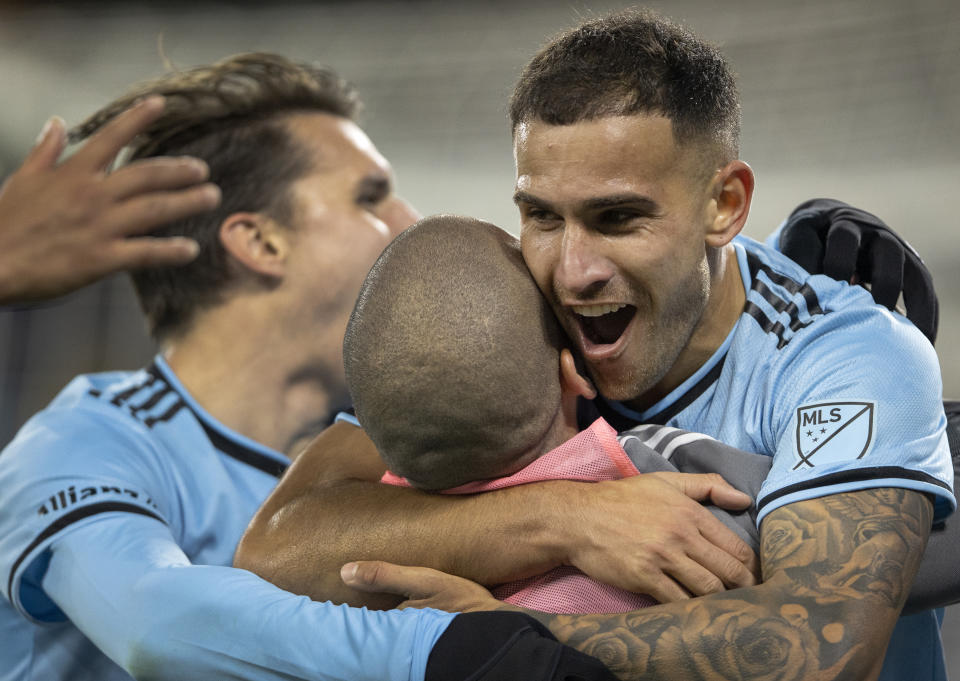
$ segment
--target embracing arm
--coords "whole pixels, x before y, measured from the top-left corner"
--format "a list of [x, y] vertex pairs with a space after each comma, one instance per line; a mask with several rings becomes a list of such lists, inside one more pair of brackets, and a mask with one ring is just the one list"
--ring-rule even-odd
[[545, 495], [527, 501], [539, 505], [529, 515], [489, 513], [483, 501], [475, 497], [430, 495], [377, 482], [386, 469], [373, 445], [361, 429], [340, 422], [327, 429], [294, 462], [277, 487], [255, 515], [237, 549], [233, 565], [250, 570], [285, 589], [317, 599], [375, 607], [392, 607], [402, 600], [393, 596], [363, 594], [343, 586], [338, 571], [347, 560], [380, 559], [401, 563], [423, 561], [436, 568], [487, 583], [495, 581], [501, 572], [507, 575], [522, 574], [524, 565], [501, 551], [496, 552], [497, 563], [484, 564], [471, 555], [471, 547], [504, 545], [513, 535], [527, 538], [531, 575], [557, 564], [556, 537], [552, 537], [548, 520], [556, 509], [541, 504]]
[[573, 564], [598, 579], [670, 601], [687, 596], [680, 583], [694, 593], [706, 593], [755, 582], [749, 568], [755, 557], [746, 545], [693, 499], [708, 499], [731, 508], [742, 508], [748, 498], [726, 486], [718, 476], [647, 475], [616, 482], [589, 484], [559, 481], [511, 488], [474, 496], [435, 495], [378, 484], [384, 468], [374, 447], [359, 428], [337, 423], [321, 435], [295, 462], [253, 520], [238, 549], [234, 564], [251, 570], [286, 589], [317, 599], [388, 608], [401, 600], [391, 596], [364, 594], [344, 586], [338, 572], [346, 561], [372, 559], [428, 566], [490, 584], [540, 573], [559, 564]]
[[[932, 505], [922, 494], [902, 489], [887, 488], [840, 494], [792, 504], [771, 512], [762, 524], [763, 585], [623, 614], [587, 615], [534, 614], [563, 642], [600, 659], [623, 679], [712, 679], [775, 678], [787, 681], [827, 681], [831, 679], [875, 679], [880, 670], [885, 649], [923, 552], [932, 518]], [[345, 568], [345, 578], [365, 588], [388, 588], [411, 597], [406, 605], [466, 609], [513, 607], [495, 603], [476, 586], [445, 575], [373, 563]]]
[[884, 651], [923, 553], [932, 517], [931, 503], [920, 493], [897, 489], [877, 489], [796, 503], [771, 512], [762, 525], [763, 585], [627, 615], [572, 617], [560, 615], [542, 616], [561, 641], [601, 658], [624, 678], [687, 678], [698, 673], [722, 679], [741, 678], [742, 669], [779, 670], [785, 679], [800, 679], [873, 678], [879, 673]]
[[401, 611], [373, 612], [311, 601], [289, 594], [245, 571], [227, 567], [190, 564], [164, 524], [152, 518], [128, 513], [115, 513], [67, 534], [52, 546], [52, 555], [42, 588], [75, 625], [110, 658], [137, 679], [221, 678], [270, 680], [311, 679], [392, 679], [398, 681], [422, 679], [430, 650], [454, 617], [426, 610], [422, 619], [397, 618]]

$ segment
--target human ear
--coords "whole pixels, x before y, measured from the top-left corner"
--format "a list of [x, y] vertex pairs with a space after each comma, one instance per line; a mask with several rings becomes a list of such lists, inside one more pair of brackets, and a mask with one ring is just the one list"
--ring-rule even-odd
[[238, 262], [247, 269], [270, 278], [280, 278], [284, 275], [289, 246], [289, 238], [283, 227], [269, 217], [259, 213], [233, 213], [224, 220], [220, 227], [219, 238], [226, 251]]
[[560, 353], [560, 374], [561, 390], [564, 395], [571, 395], [591, 400], [597, 396], [597, 392], [590, 380], [578, 371], [574, 357], [570, 349], [564, 347]]
[[707, 245], [716, 248], [725, 246], [741, 231], [746, 222], [750, 207], [755, 181], [753, 172], [749, 165], [740, 160], [735, 160], [718, 170], [712, 182], [712, 189], [715, 211], [706, 236]]

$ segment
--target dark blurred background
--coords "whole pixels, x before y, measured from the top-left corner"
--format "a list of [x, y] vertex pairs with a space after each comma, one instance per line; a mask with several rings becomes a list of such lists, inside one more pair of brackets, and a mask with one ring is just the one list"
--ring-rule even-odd
[[[517, 221], [510, 199], [514, 171], [504, 105], [519, 69], [547, 36], [584, 17], [627, 5], [614, 2], [313, 2], [309, 3], [185, 2], [0, 2], [0, 178], [17, 166], [49, 115], [56, 113], [75, 123], [136, 81], [164, 73], [165, 59], [182, 68], [242, 51], [265, 50], [329, 64], [358, 85], [366, 102], [365, 127], [397, 172], [400, 190], [424, 213], [459, 212], [485, 218], [514, 231]], [[680, 0], [649, 5], [720, 44], [740, 76], [744, 116], [742, 157], [754, 167], [759, 181], [747, 233], [761, 239], [798, 203], [813, 196], [835, 196], [877, 213], [917, 247], [933, 272], [942, 305], [939, 347], [946, 395], [960, 398], [960, 366], [951, 353], [960, 343], [960, 255], [955, 204], [960, 186], [960, 3], [943, 0], [812, 0], [785, 2], [750, 0], [722, 6], [703, 0]], [[155, 350], [147, 339], [126, 279], [119, 276], [42, 307], [0, 310], [0, 445], [75, 373], [141, 366]], [[960, 611], [948, 608], [945, 635], [951, 669], [960, 675]]]

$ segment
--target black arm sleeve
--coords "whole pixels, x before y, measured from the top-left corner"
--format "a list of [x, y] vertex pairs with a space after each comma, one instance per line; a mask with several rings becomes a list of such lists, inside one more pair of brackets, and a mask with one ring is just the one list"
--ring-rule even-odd
[[466, 613], [457, 616], [437, 642], [429, 657], [424, 681], [513, 681], [520, 679], [527, 681], [615, 681], [616, 677], [598, 660], [559, 643], [546, 627], [533, 618], [521, 613], [499, 611]]

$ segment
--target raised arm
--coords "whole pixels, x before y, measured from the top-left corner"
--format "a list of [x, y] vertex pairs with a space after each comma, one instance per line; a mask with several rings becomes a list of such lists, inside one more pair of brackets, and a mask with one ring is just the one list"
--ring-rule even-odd
[[754, 556], [747, 545], [694, 500], [710, 500], [718, 505], [738, 509], [747, 506], [749, 499], [725, 484], [718, 476], [648, 475], [621, 481], [590, 484], [559, 481], [516, 487], [480, 495], [455, 497], [429, 494], [378, 484], [384, 468], [372, 444], [357, 427], [338, 423], [323, 433], [296, 461], [253, 520], [238, 549], [234, 564], [251, 570], [286, 589], [318, 599], [389, 608], [401, 599], [363, 594], [344, 586], [339, 576], [340, 566], [351, 560], [377, 559], [406, 564], [423, 564], [489, 585], [536, 574], [560, 564], [571, 564], [598, 579], [666, 601], [753, 583]]
[[[922, 555], [931, 524], [932, 505], [924, 495], [903, 489], [883, 488], [834, 495], [781, 507], [768, 515], [761, 526], [763, 584], [744, 589], [617, 615], [536, 615], [563, 642], [602, 660], [622, 679], [715, 679], [774, 678], [795, 681], [826, 681], [830, 679], [875, 679], [879, 673], [885, 649]], [[475, 586], [447, 575], [375, 563], [364, 563], [345, 569], [345, 577], [354, 585], [391, 590], [411, 597], [405, 605], [465, 609], [503, 608]]]

